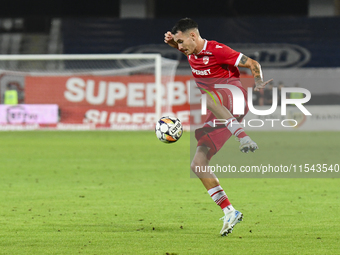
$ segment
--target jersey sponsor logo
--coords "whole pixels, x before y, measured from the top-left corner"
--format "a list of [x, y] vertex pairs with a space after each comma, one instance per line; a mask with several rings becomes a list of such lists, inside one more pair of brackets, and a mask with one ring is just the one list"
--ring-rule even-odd
[[208, 55], [212, 55], [212, 52], [208, 51], [205, 51], [204, 54]]
[[222, 46], [218, 45], [216, 45], [216, 48], [224, 48]]
[[203, 58], [203, 62], [206, 66], [209, 62], [209, 57], [208, 56], [204, 56]]
[[192, 73], [198, 75], [203, 75], [201, 76], [206, 75], [210, 75], [211, 73], [210, 69], [202, 70], [197, 70], [191, 67], [192, 71]]

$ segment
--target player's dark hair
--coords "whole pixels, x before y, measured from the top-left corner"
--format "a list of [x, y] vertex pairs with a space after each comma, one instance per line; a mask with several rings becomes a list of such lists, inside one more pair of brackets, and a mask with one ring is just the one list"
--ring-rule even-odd
[[171, 33], [174, 34], [175, 34], [180, 31], [184, 33], [185, 32], [190, 29], [197, 28], [198, 28], [198, 24], [193, 20], [189, 18], [184, 18], [180, 20], [179, 20], [172, 29]]

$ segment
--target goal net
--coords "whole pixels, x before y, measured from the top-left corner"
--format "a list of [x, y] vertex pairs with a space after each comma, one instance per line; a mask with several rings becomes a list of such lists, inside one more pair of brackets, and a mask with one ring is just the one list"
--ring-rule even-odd
[[[158, 54], [104, 54], [102, 55], [0, 55], [0, 125], [3, 129], [10, 128], [17, 129], [22, 128], [31, 129], [48, 127], [62, 129], [114, 129], [129, 130], [153, 129], [156, 121], [164, 114], [172, 114], [172, 86], [178, 61], [163, 58]], [[9, 95], [13, 96], [10, 91], [16, 91], [17, 103], [8, 100]]]

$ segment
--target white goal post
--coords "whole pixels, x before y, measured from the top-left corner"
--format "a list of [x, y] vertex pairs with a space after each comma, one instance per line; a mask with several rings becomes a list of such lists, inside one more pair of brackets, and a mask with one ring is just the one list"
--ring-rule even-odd
[[[159, 119], [162, 114], [162, 102], [164, 108], [164, 87], [164, 77], [166, 77], [168, 83], [174, 81], [175, 72], [179, 61], [162, 58], [160, 54], [52, 54], [40, 55], [28, 54], [26, 55], [0, 55], [0, 74], [2, 78], [4, 73], [7, 75], [18, 75], [23, 74], [29, 76], [42, 76], [47, 75], [56, 76], [86, 74], [104, 76], [117, 75], [128, 75], [129, 73], [138, 74], [142, 74], [146, 73], [154, 75], [154, 82], [156, 87], [155, 110], [156, 118]], [[64, 63], [72, 63], [77, 62], [84, 61], [79, 68], [73, 64], [67, 68], [64, 66], [70, 65]], [[36, 62], [44, 63], [37, 67]], [[90, 63], [89, 67], [84, 64], [86, 62]], [[169, 109], [163, 110], [166, 113]], [[104, 63], [101, 68], [101, 63]]]

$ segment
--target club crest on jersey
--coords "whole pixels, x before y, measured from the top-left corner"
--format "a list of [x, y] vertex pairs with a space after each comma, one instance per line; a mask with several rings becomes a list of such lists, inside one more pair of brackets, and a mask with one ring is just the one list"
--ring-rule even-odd
[[208, 56], [204, 56], [203, 58], [203, 62], [206, 66], [209, 62], [209, 57]]

